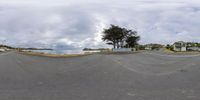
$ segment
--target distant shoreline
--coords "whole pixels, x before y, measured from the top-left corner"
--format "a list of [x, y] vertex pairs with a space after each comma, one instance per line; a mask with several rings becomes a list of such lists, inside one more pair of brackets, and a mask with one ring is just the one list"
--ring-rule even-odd
[[44, 53], [40, 52], [26, 51], [19, 51], [18, 53], [26, 55], [37, 56], [50, 57], [56, 58], [65, 57], [77, 57], [90, 55], [93, 53], [76, 54], [56, 54]]
[[18, 49], [27, 50], [53, 50], [55, 49], [43, 48], [20, 48]]

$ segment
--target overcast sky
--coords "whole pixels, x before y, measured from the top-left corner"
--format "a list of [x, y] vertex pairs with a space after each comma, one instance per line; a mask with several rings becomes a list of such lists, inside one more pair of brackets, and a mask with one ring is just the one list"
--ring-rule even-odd
[[111, 23], [117, 25], [138, 31], [138, 35], [141, 35], [141, 41], [139, 42], [143, 44], [148, 43], [164, 43], [162, 44], [170, 43], [181, 40], [186, 41], [193, 41], [200, 42], [200, 0], [95, 0], [27, 0], [0, 0], [0, 43], [5, 43], [14, 46], [41, 47], [58, 48], [75, 49], [87, 47], [107, 47], [101, 40], [101, 33], [103, 29], [108, 27]]

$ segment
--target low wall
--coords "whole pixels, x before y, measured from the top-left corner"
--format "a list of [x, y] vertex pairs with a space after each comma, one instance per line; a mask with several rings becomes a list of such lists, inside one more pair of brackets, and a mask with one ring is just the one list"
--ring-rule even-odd
[[119, 48], [115, 49], [112, 49], [113, 52], [130, 52], [135, 51], [135, 48]]

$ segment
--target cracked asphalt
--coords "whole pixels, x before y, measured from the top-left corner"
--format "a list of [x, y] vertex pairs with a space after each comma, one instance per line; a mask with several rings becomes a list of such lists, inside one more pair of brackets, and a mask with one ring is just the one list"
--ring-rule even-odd
[[0, 100], [200, 100], [200, 56], [196, 55], [193, 56], [169, 55], [157, 52], [146, 52], [131, 54], [96, 54], [87, 56], [66, 58], [53, 58], [34, 56], [24, 55], [14, 52], [0, 53]]

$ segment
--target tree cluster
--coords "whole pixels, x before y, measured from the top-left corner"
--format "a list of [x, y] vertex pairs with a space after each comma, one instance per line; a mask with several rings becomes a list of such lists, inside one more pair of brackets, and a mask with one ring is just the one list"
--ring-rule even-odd
[[167, 44], [166, 47], [166, 49], [173, 51], [173, 45]]
[[15, 49], [13, 47], [5, 45], [1, 45], [0, 43], [0, 48], [4, 47], [10, 49]]
[[114, 25], [111, 25], [110, 28], [106, 29], [104, 29], [103, 34], [102, 40], [107, 42], [107, 44], [112, 45], [113, 45], [113, 48], [131, 48], [135, 47], [138, 43], [139, 39], [140, 41], [140, 36], [137, 35], [137, 31], [134, 31], [124, 28]]
[[152, 44], [148, 44], [145, 46], [150, 46], [152, 50], [159, 50], [159, 49], [164, 47], [164, 45], [155, 43], [150, 43]]

